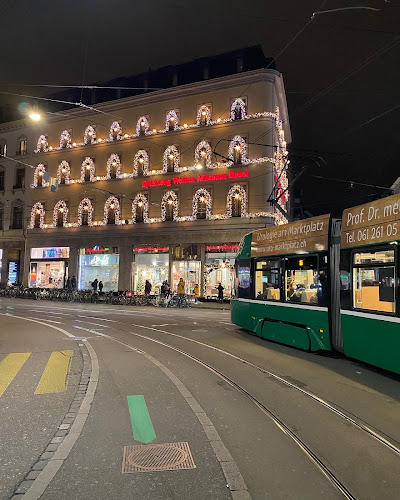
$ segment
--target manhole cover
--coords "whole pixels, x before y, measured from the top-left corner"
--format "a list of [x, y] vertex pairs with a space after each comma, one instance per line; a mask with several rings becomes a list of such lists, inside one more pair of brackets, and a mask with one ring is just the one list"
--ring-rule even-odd
[[128, 446], [124, 447], [124, 452], [122, 468], [122, 473], [144, 472], [191, 469], [196, 467], [187, 441], [178, 443], [171, 443], [147, 445], [142, 445]]

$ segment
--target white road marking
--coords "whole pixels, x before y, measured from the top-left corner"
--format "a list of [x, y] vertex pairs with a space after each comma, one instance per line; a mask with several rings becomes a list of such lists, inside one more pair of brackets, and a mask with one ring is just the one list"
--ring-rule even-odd
[[44, 318], [31, 317], [29, 318], [41, 321], [45, 321], [51, 323], [60, 324], [64, 324], [61, 322], [57, 321]]
[[166, 323], [164, 324], [156, 324], [150, 325], [154, 327], [170, 326], [178, 326], [178, 324], [170, 324]]
[[119, 321], [116, 321], [104, 318], [94, 317], [82, 315], [76, 315], [81, 318], [83, 317], [84, 318], [94, 319], [108, 322], [112, 322], [116, 323]]
[[82, 327], [78, 325], [73, 325], [73, 327], [78, 329], [83, 330], [96, 335], [101, 336], [106, 336], [105, 334], [101, 332], [97, 332], [96, 330], [93, 330]]
[[106, 325], [99, 324], [84, 320], [80, 320], [76, 319], [75, 321], [77, 322], [90, 324], [96, 326], [103, 328], [110, 328], [110, 326]]

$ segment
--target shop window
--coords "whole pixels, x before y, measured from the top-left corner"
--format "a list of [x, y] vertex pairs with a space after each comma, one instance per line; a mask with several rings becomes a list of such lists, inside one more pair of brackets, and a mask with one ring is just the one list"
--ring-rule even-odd
[[300, 303], [315, 305], [326, 305], [327, 295], [327, 275], [324, 269], [318, 269], [318, 256], [301, 256], [299, 257], [292, 257], [285, 259], [285, 281], [286, 285], [285, 294], [285, 301], [289, 302]]
[[23, 227], [23, 205], [21, 201], [19, 201], [13, 206], [12, 213], [12, 229], [22, 229]]
[[4, 191], [5, 187], [5, 174], [4, 170], [0, 169], [0, 191]]
[[281, 275], [281, 259], [273, 259], [271, 260], [263, 259], [256, 262], [255, 285], [255, 292], [256, 300], [280, 300]]
[[395, 249], [382, 249], [382, 250], [358, 252], [353, 254], [353, 308], [383, 312], [392, 313], [396, 313], [396, 289], [395, 266]]
[[81, 253], [79, 256], [78, 289], [83, 289], [92, 290], [91, 283], [96, 279], [103, 282], [104, 287], [103, 292], [118, 290], [119, 268], [119, 255], [109, 253], [109, 248], [104, 248], [104, 252], [100, 251], [96, 251], [95, 253], [88, 251], [94, 249], [81, 249]]
[[25, 186], [25, 168], [17, 168], [16, 171], [16, 178], [15, 182], [14, 189], [23, 189]]

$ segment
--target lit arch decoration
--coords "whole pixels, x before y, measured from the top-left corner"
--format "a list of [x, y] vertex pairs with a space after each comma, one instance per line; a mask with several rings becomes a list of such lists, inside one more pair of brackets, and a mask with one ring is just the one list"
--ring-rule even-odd
[[121, 225], [120, 212], [120, 203], [118, 199], [114, 196], [110, 196], [106, 201], [104, 207], [104, 216], [103, 223], [107, 225], [108, 221], [109, 209], [111, 208], [111, 204], [114, 204], [115, 218], [115, 225]]
[[68, 208], [66, 203], [65, 200], [60, 200], [55, 204], [53, 212], [53, 227], [57, 227], [58, 214], [61, 210], [62, 208], [63, 218], [63, 224], [64, 228], [67, 224], [68, 220]]
[[198, 207], [198, 201], [199, 203], [201, 197], [205, 197], [206, 207], [206, 218], [207, 220], [211, 218], [212, 202], [212, 198], [210, 193], [207, 189], [203, 188], [199, 188], [195, 193], [193, 198], [192, 205], [192, 211], [193, 219], [197, 219]]
[[86, 145], [95, 143], [96, 139], [96, 132], [95, 128], [91, 125], [90, 125], [85, 129], [84, 136], [84, 144]]
[[35, 227], [35, 221], [38, 210], [40, 211], [40, 215], [39, 226], [41, 229], [44, 226], [45, 212], [43, 204], [39, 202], [38, 202], [33, 205], [33, 206], [31, 210], [31, 215], [30, 220], [29, 229], [34, 229]]
[[107, 172], [106, 179], [111, 179], [111, 175], [112, 167], [115, 167], [116, 178], [119, 178], [121, 175], [121, 162], [120, 157], [118, 154], [114, 153], [109, 156], [109, 157], [107, 161]]
[[246, 105], [244, 101], [240, 98], [236, 98], [232, 103], [231, 108], [231, 112], [230, 114], [231, 120], [235, 120], [235, 111], [237, 106], [239, 106], [241, 110], [241, 120], [245, 119], [247, 113], [246, 109]]
[[63, 174], [62, 170], [65, 169], [65, 185], [68, 185], [70, 182], [70, 165], [68, 161], [64, 160], [60, 162], [60, 163], [57, 170], [57, 178], [58, 184], [61, 184], [62, 172]]
[[[134, 163], [133, 172], [134, 176], [138, 176], [139, 166], [140, 165], [142, 165], [143, 175], [148, 177], [149, 173], [149, 156], [147, 151], [145, 150], [140, 150], [135, 154], [134, 159]], [[140, 162], [140, 159], [143, 159], [143, 162]]]
[[60, 148], [65, 148], [63, 147], [70, 148], [72, 147], [71, 141], [72, 143], [71, 135], [68, 130], [63, 130], [60, 136]]
[[86, 198], [82, 199], [78, 207], [78, 225], [82, 227], [82, 223], [83, 213], [86, 207], [88, 207], [88, 226], [93, 226], [93, 206], [92, 202], [89, 198]]
[[143, 203], [143, 222], [145, 223], [149, 223], [149, 206], [148, 199], [144, 194], [140, 193], [135, 196], [135, 197], [132, 203], [132, 222], [136, 224], [137, 207], [139, 203]]
[[144, 122], [144, 134], [147, 135], [150, 130], [150, 127], [149, 122], [146, 116], [142, 116], [138, 119], [136, 127], [136, 135], [139, 136], [140, 136], [141, 130], [141, 123]]
[[179, 127], [179, 118], [175, 110], [171, 110], [167, 113], [166, 118], [166, 123], [165, 128], [167, 132], [169, 129], [170, 124], [172, 117], [173, 119], [173, 130], [177, 130]]
[[230, 219], [232, 216], [232, 203], [233, 197], [238, 193], [241, 197], [241, 217], [248, 217], [247, 208], [247, 194], [245, 189], [243, 186], [236, 184], [238, 185], [234, 185], [229, 189], [227, 197], [227, 215]]
[[46, 172], [46, 168], [44, 164], [40, 163], [39, 163], [35, 169], [34, 171], [33, 182], [33, 187], [38, 187], [38, 179], [40, 175], [41, 172], [42, 176], [42, 187], [46, 187], [49, 186], [49, 182], [45, 181], [43, 178], [44, 173]]
[[206, 113], [205, 118], [205, 123], [206, 125], [210, 125], [211, 121], [211, 112], [210, 108], [206, 105], [201, 105], [203, 106], [200, 106], [197, 112], [196, 123], [199, 127], [201, 124], [202, 116], [205, 116], [201, 114], [204, 112]]
[[86, 157], [81, 166], [81, 176], [80, 180], [82, 183], [85, 182], [85, 175], [86, 167], [89, 166], [90, 174], [90, 182], [94, 182], [95, 178], [95, 164], [93, 159], [89, 157]]
[[195, 153], [195, 160], [196, 164], [202, 161], [204, 159], [203, 158], [201, 154], [202, 150], [206, 151], [205, 163], [208, 168], [211, 165], [212, 161], [212, 151], [210, 143], [204, 140], [203, 140], [196, 146]]
[[39, 136], [37, 144], [37, 148], [36, 152], [44, 151], [48, 151], [48, 139], [46, 135], [43, 134]]
[[241, 164], [248, 164], [248, 146], [244, 138], [239, 135], [236, 135], [232, 140], [229, 145], [228, 152], [228, 156], [231, 161], [234, 162], [234, 150], [235, 146], [239, 145], [241, 148]]
[[165, 193], [162, 198], [161, 205], [161, 219], [162, 221], [166, 221], [166, 206], [169, 200], [172, 200], [173, 210], [173, 220], [176, 220], [178, 218], [179, 206], [179, 202], [177, 194], [174, 191], [170, 190]]
[[119, 122], [118, 121], [114, 121], [111, 125], [109, 133], [109, 138], [111, 141], [116, 140], [121, 140], [122, 134], [122, 128]]
[[163, 166], [162, 173], [167, 173], [168, 171], [168, 166], [169, 156], [171, 153], [174, 157], [173, 162], [173, 171], [175, 171], [179, 168], [180, 164], [180, 156], [179, 151], [177, 147], [173, 145], [171, 145], [166, 148], [163, 154]]

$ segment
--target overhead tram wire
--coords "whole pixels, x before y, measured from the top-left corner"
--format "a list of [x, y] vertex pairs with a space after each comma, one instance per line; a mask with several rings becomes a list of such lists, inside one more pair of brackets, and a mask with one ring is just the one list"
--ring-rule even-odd
[[8, 83], [0, 83], [1, 86], [26, 87], [56, 88], [65, 88], [80, 89], [80, 88], [92, 90], [95, 89], [118, 90], [164, 90], [164, 87], [137, 87], [115, 86], [88, 85], [65, 85], [43, 84], [30, 84]]

